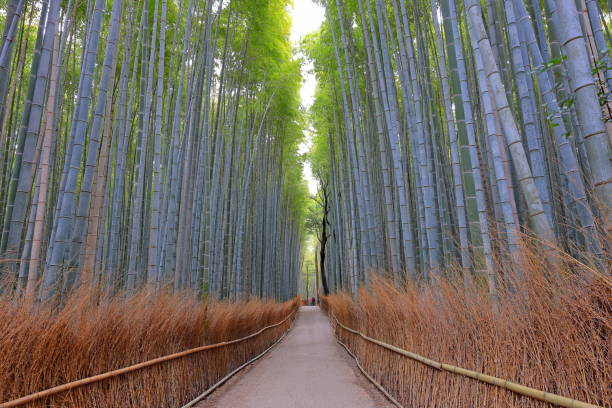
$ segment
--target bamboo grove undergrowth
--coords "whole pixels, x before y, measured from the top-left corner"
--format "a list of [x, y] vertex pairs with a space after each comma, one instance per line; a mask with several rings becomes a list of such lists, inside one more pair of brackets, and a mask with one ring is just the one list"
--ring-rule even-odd
[[207, 350], [76, 388], [23, 405], [27, 407], [46, 407], [50, 406], [73, 407], [99, 406], [108, 407], [173, 407], [182, 406], [216, 383], [230, 372], [262, 352], [282, 336], [291, 324], [300, 300], [296, 298], [281, 303], [254, 299], [246, 301], [201, 302], [188, 291], [174, 294], [164, 293], [152, 297], [146, 287], [124, 298], [82, 287], [67, 295], [61, 309], [34, 307], [23, 302], [13, 302], [7, 297], [0, 298], [0, 386], [0, 404], [56, 386], [198, 347], [242, 338], [291, 316], [286, 323], [268, 330], [250, 339], [224, 347]]
[[[526, 386], [603, 407], [609, 407], [612, 395], [609, 385], [612, 365], [609, 360], [609, 342], [611, 330], [609, 316], [612, 309], [610, 286], [597, 281], [583, 286], [573, 285], [570, 277], [557, 270], [563, 279], [551, 282], [546, 275], [548, 267], [540, 255], [525, 248], [525, 255], [528, 259], [524, 279], [518, 284], [525, 297], [519, 303], [513, 295], [499, 294], [497, 310], [493, 308], [490, 297], [475, 285], [465, 288], [462, 282], [441, 278], [437, 286], [419, 287], [409, 284], [399, 290], [393, 282], [373, 278], [369, 289], [362, 288], [355, 298], [348, 293], [321, 298], [326, 309], [343, 324], [370, 337], [439, 362], [472, 370]], [[438, 370], [380, 347], [336, 326], [336, 336], [351, 349], [367, 372], [404, 406], [443, 407], [549, 407], [556, 406], [453, 373]]]
[[[354, 293], [376, 273], [386, 274], [398, 284], [409, 281], [428, 282], [456, 273], [468, 283], [472, 278], [495, 299], [524, 274], [524, 243], [538, 249], [554, 270], [565, 264], [581, 281], [608, 274], [612, 191], [611, 113], [610, 14], [609, 3], [592, 0], [325, 0], [326, 19], [319, 31], [306, 38], [301, 45], [306, 55], [313, 60], [319, 88], [310, 115], [316, 134], [310, 160], [323, 189], [319, 193], [324, 225], [318, 232], [325, 239], [319, 263], [330, 291], [345, 290]], [[568, 255], [591, 267], [579, 271], [563, 259]]]
[[3, 33], [0, 58], [0, 265], [4, 293], [18, 293], [30, 301], [64, 296], [72, 288], [84, 285], [101, 286], [115, 291], [164, 288], [176, 292], [188, 288], [203, 294], [236, 299], [249, 295], [286, 300], [297, 292], [302, 241], [302, 219], [307, 195], [297, 150], [302, 137], [302, 117], [299, 106], [300, 62], [293, 58], [289, 41], [290, 20], [286, 0], [39, 0], [6, 0], [0, 22]]

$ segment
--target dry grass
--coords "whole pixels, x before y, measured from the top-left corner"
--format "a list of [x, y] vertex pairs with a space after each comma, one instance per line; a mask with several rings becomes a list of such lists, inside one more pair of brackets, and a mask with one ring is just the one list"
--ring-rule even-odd
[[[542, 256], [526, 249], [524, 261], [525, 280], [513, 283], [512, 293], [501, 297], [497, 314], [484, 290], [474, 283], [465, 287], [461, 279], [453, 278], [441, 279], [438, 285], [414, 286], [398, 289], [389, 281], [377, 279], [368, 291], [362, 289], [354, 302], [346, 293], [324, 298], [324, 306], [333, 312], [342, 323], [372, 337], [433, 359], [495, 376], [531, 387], [607, 407], [612, 406], [612, 359], [611, 355], [612, 313], [612, 287], [609, 276], [596, 273], [564, 256], [557, 270], [543, 263]], [[368, 372], [398, 399], [405, 407], [543, 407], [549, 405], [470, 379], [430, 368], [377, 346], [336, 326], [336, 334], [357, 356]]]
[[[299, 305], [297, 299], [282, 304], [255, 300], [239, 303], [201, 303], [188, 296], [163, 295], [152, 297], [143, 293], [128, 297], [98, 297], [87, 293], [73, 295], [59, 311], [53, 312], [47, 308], [32, 308], [6, 297], [0, 299], [0, 403], [72, 381], [199, 346], [242, 337], [281, 320]], [[178, 407], [201, 393], [233, 369], [264, 350], [287, 330], [291, 322], [287, 323], [267, 331], [253, 339], [226, 347], [202, 352], [63, 393], [27, 406], [78, 407]]]

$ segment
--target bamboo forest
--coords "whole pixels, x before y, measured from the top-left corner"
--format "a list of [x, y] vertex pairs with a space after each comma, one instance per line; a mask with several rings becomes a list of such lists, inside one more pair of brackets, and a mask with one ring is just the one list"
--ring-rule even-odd
[[608, 0], [0, 0], [0, 303], [0, 408], [17, 407], [584, 407], [612, 407], [612, 149], [612, 2]]

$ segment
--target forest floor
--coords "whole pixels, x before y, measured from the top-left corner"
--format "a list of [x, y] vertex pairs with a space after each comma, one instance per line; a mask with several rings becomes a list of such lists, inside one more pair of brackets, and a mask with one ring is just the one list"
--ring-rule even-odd
[[384, 408], [392, 406], [385, 398], [360, 372], [355, 363], [336, 342], [332, 329], [326, 316], [319, 307], [301, 307], [294, 326], [283, 341], [263, 358], [238, 374], [196, 407], [201, 408], [340, 408]]

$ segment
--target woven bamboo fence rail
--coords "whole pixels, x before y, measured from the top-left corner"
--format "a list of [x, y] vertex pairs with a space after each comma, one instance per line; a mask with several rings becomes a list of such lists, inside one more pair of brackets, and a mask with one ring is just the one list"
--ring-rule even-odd
[[238, 339], [202, 346], [160, 357], [126, 367], [60, 385], [6, 402], [0, 404], [0, 408], [10, 408], [22, 406], [58, 394], [91, 384], [98, 383], [105, 380], [133, 372], [198, 353], [224, 347], [249, 340], [273, 328], [283, 325], [293, 317], [298, 310], [296, 307], [289, 315], [279, 322], [262, 328], [254, 333]]
[[360, 337], [369, 342], [438, 370], [442, 370], [473, 379], [495, 386], [506, 389], [518, 394], [559, 406], [567, 408], [602, 408], [602, 407], [543, 391], [471, 370], [456, 366], [439, 362], [400, 348], [370, 337], [341, 323], [333, 314], [331, 314], [333, 319], [337, 325], [346, 331]]

